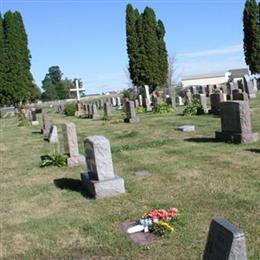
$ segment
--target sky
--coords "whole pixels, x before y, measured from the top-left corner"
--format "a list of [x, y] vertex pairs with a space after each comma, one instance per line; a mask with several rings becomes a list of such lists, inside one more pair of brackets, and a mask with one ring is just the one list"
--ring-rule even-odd
[[175, 57], [174, 67], [176, 71], [174, 78], [179, 79], [183, 76], [216, 72], [245, 67], [243, 51], [243, 30], [242, 17], [245, 0], [153, 0], [147, 1], [99, 0], [0, 0], [0, 10], [2, 14], [9, 10], [21, 12], [28, 38], [31, 55], [31, 71], [36, 83], [40, 87], [49, 67], [58, 65], [63, 73], [63, 76], [71, 79], [76, 78], [81, 78], [87, 94], [100, 93], [109, 91], [126, 89], [129, 85], [129, 79], [127, 71], [128, 65], [128, 58], [126, 48], [125, 15], [126, 4], [130, 3], [141, 12], [148, 6], [154, 9], [157, 18], [163, 21], [166, 31], [165, 39], [169, 57]]

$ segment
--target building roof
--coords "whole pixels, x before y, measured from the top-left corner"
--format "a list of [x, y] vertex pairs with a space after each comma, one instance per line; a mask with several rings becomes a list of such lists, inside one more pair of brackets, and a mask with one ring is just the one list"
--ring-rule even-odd
[[247, 74], [248, 75], [249, 75], [249, 71], [248, 68], [242, 68], [238, 69], [233, 69], [228, 71], [231, 73], [231, 77], [234, 78], [243, 78], [243, 76]]
[[185, 80], [192, 80], [197, 79], [212, 78], [221, 77], [225, 77], [225, 71], [221, 71], [223, 72], [207, 73], [209, 74], [191, 75], [182, 77], [182, 81]]

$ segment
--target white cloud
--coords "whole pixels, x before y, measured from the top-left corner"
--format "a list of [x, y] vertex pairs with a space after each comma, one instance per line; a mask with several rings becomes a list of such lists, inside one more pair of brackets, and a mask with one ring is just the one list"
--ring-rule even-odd
[[182, 57], [183, 59], [184, 57], [191, 58], [198, 57], [213, 56], [225, 54], [238, 53], [244, 52], [243, 51], [243, 46], [242, 44], [238, 44], [236, 45], [228, 46], [223, 48], [207, 50], [200, 51], [194, 52], [179, 53], [178, 56]]

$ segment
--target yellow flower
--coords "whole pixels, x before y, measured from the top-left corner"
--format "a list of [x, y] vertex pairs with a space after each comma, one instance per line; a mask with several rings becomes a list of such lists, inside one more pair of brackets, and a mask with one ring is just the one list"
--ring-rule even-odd
[[174, 227], [173, 227], [166, 222], [162, 221], [160, 221], [159, 224], [161, 226], [167, 230], [171, 231], [169, 232], [174, 232], [175, 231]]

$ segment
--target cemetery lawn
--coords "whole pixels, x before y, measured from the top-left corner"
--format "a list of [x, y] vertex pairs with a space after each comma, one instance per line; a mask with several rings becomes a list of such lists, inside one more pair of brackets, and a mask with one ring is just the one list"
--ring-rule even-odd
[[[78, 139], [81, 153], [83, 153], [83, 138], [92, 135], [104, 135], [110, 140], [115, 172], [124, 178], [127, 192], [116, 197], [97, 200], [85, 198], [80, 191], [80, 173], [84, 171], [84, 167], [65, 168], [39, 168], [40, 156], [53, 151], [54, 147], [45, 141], [38, 131], [41, 127], [17, 127], [17, 118], [1, 119], [1, 138], [0, 142], [1, 158], [1, 202], [0, 216], [1, 224], [0, 257], [4, 259], [201, 259], [205, 247], [210, 221], [215, 217], [223, 217], [239, 227], [244, 231], [246, 239], [248, 258], [253, 260], [260, 259], [260, 142], [248, 145], [235, 145], [214, 142], [214, 131], [220, 128], [220, 119], [211, 115], [184, 117], [180, 115], [182, 108], [178, 108], [176, 113], [162, 114], [139, 114], [140, 124], [128, 124], [118, 121], [122, 114], [118, 112], [111, 121], [83, 119], [68, 117], [51, 112], [50, 121], [58, 126], [60, 142], [62, 143], [61, 124], [65, 122], [73, 122], [77, 125]], [[139, 246], [130, 241], [125, 233], [118, 229], [116, 225], [128, 220], [136, 220], [149, 210], [156, 208], [169, 208], [176, 207], [187, 219], [187, 225], [177, 227], [176, 232], [148, 246]], [[260, 133], [260, 92], [258, 97], [251, 101], [253, 130]], [[176, 127], [186, 124], [195, 124], [196, 132], [185, 133], [174, 131]], [[134, 173], [145, 169], [151, 173], [150, 177], [137, 177]], [[40, 122], [41, 117], [37, 115]]]

